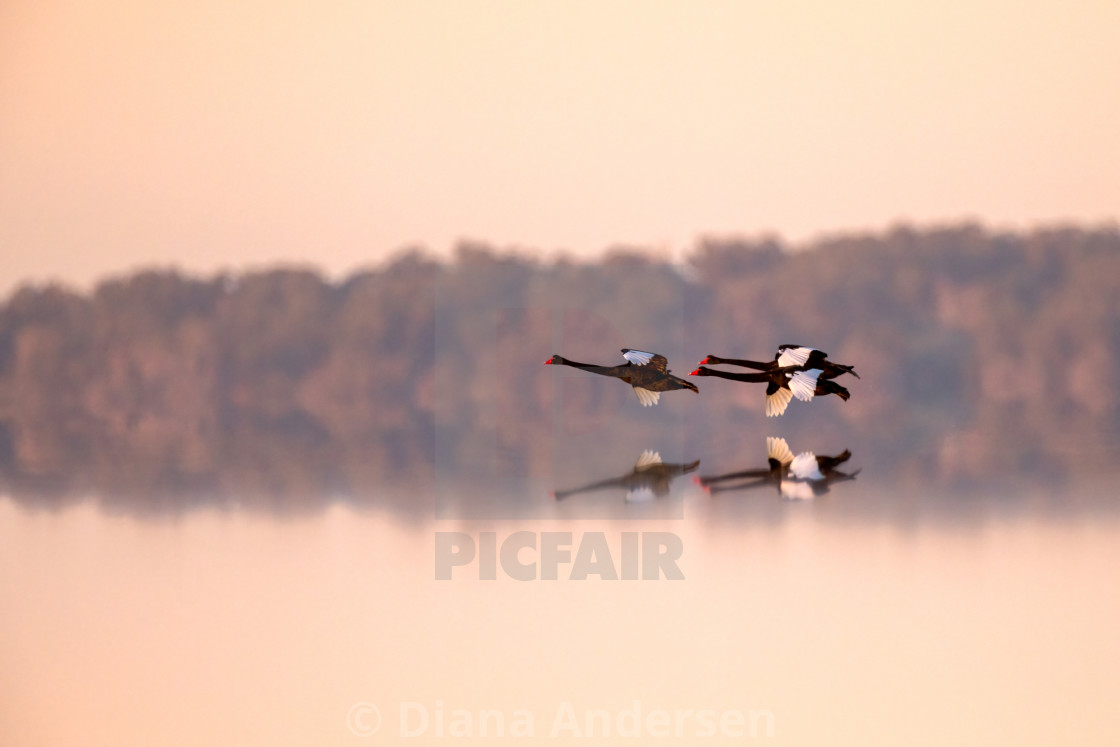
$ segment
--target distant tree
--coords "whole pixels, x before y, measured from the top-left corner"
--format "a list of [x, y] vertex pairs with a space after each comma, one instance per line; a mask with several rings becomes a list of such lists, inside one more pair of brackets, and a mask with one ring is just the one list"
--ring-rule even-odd
[[[831, 237], [795, 251], [773, 239], [707, 238], [679, 265], [633, 248], [615, 248], [599, 261], [564, 259], [548, 263], [476, 242], [461, 243], [452, 262], [438, 262], [416, 250], [332, 284], [311, 269], [288, 268], [204, 279], [156, 269], [107, 280], [86, 297], [55, 286], [21, 288], [0, 307], [0, 489], [19, 495], [98, 491], [150, 509], [154, 494], [215, 501], [234, 495], [266, 507], [311, 508], [321, 490], [371, 494], [389, 481], [430, 481], [445, 465], [484, 465], [511, 475], [530, 475], [554, 458], [554, 436], [608, 427], [625, 440], [648, 437], [648, 416], [614, 388], [548, 370], [541, 362], [554, 352], [603, 363], [619, 362], [619, 347], [652, 347], [679, 372], [706, 354], [763, 359], [784, 342], [818, 346], [862, 373], [850, 402], [814, 409], [814, 428], [823, 435], [857, 436], [898, 480], [968, 482], [1001, 465], [1051, 476], [1069, 474], [1104, 452], [1069, 448], [1120, 428], [1120, 401], [1115, 372], [1120, 361], [1120, 230], [1069, 226], [1023, 233], [994, 232], [968, 224]], [[690, 405], [698, 415], [675, 436], [693, 443], [710, 437], [733, 442], [758, 413], [757, 391], [710, 385]]]

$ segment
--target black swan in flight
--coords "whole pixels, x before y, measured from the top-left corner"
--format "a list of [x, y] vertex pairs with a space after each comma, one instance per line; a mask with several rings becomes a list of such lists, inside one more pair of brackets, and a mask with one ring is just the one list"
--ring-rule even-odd
[[801, 366], [784, 367], [758, 373], [734, 373], [701, 366], [690, 374], [696, 376], [713, 376], [736, 381], [768, 384], [766, 392], [766, 417], [775, 417], [783, 414], [794, 396], [803, 401], [810, 401], [815, 396], [835, 394], [848, 401], [850, 395], [849, 391], [832, 380], [821, 378], [821, 369], [804, 370]]
[[[818, 456], [811, 452], [803, 452], [795, 456], [785, 440], [781, 438], [768, 437], [766, 441], [767, 447], [768, 467], [741, 471], [722, 475], [696, 478], [696, 482], [710, 493], [761, 487], [771, 485], [777, 488], [781, 497], [787, 500], [806, 500], [827, 493], [832, 483], [856, 479], [861, 469], [849, 474], [836, 469], [850, 459], [851, 452], [846, 450], [835, 456]], [[736, 480], [750, 480], [732, 485], [725, 484]]]
[[859, 379], [859, 375], [854, 370], [854, 366], [838, 364], [827, 359], [827, 353], [816, 349], [783, 343], [779, 348], [773, 360], [764, 362], [740, 359], [722, 358], [712, 355], [707, 356], [699, 363], [714, 365], [724, 364], [741, 366], [763, 371], [770, 371], [780, 368], [799, 366], [807, 370], [819, 368], [822, 372], [819, 378], [826, 379], [835, 378], [845, 373], [849, 373]]
[[700, 464], [699, 460], [685, 464], [663, 464], [659, 454], [651, 450], [644, 450], [631, 472], [620, 477], [598, 481], [578, 488], [554, 492], [553, 497], [558, 501], [575, 494], [615, 488], [625, 488], [627, 491], [626, 502], [634, 502], [667, 496], [670, 491], [670, 483], [675, 477], [694, 471]]
[[698, 387], [694, 384], [671, 374], [667, 368], [667, 359], [662, 355], [629, 349], [621, 349], [627, 363], [615, 366], [600, 366], [572, 361], [556, 355], [545, 361], [546, 365], [564, 365], [582, 369], [594, 373], [618, 378], [631, 385], [643, 407], [656, 405], [662, 392], [681, 389], [688, 389], [698, 393]]

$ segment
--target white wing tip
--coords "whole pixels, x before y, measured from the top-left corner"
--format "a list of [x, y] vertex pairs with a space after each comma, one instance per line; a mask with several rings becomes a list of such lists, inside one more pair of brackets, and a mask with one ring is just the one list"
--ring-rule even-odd
[[817, 385], [818, 377], [822, 373], [820, 369], [813, 369], [809, 371], [801, 371], [795, 372], [790, 376], [789, 387], [793, 394], [799, 399], [803, 401], [811, 401], [814, 396]]
[[814, 350], [813, 348], [803, 347], [789, 347], [779, 351], [778, 364], [782, 367], [797, 365], [804, 365]]
[[789, 467], [790, 471], [795, 477], [807, 480], [820, 480], [824, 479], [824, 475], [820, 472], [818, 463], [814, 453], [810, 451], [799, 453], [792, 461]]
[[623, 357], [632, 364], [641, 366], [642, 365], [647, 365], [655, 354], [648, 352], [630, 349], [623, 350]]
[[657, 405], [660, 397], [660, 392], [653, 391], [639, 387], [633, 387], [634, 390], [642, 406], [647, 407]]
[[774, 417], [782, 415], [785, 411], [793, 396], [790, 389], [783, 387], [777, 390], [774, 394], [767, 395], [766, 400], [766, 417]]
[[794, 456], [786, 440], [780, 437], [767, 437], [766, 441], [767, 445], [767, 455], [768, 459], [774, 459], [783, 464], [788, 464], [794, 460]]
[[657, 496], [651, 487], [644, 486], [631, 489], [627, 492], [626, 502], [646, 502], [654, 500]]
[[648, 449], [643, 451], [638, 460], [634, 468], [639, 469], [663, 463], [658, 451], [657, 452]]
[[798, 480], [783, 480], [780, 484], [780, 490], [782, 497], [786, 500], [811, 500], [816, 496], [812, 486], [809, 482]]

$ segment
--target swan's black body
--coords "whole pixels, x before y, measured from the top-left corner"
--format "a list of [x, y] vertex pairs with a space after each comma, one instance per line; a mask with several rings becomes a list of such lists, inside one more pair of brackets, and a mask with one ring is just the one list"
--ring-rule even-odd
[[820, 378], [825, 379], [831, 379], [847, 373], [860, 378], [854, 370], [854, 366], [838, 364], [827, 359], [827, 354], [822, 351], [789, 344], [782, 344], [772, 361], [756, 361], [744, 359], [724, 358], [712, 355], [707, 355], [701, 364], [720, 365], [734, 365], [762, 371], [772, 371], [783, 367], [779, 361], [787, 351], [807, 351], [807, 356], [802, 364], [798, 364], [797, 369], [802, 370], [817, 369], [821, 371]]
[[[566, 359], [556, 354], [544, 363], [552, 365], [564, 365], [584, 370], [588, 372], [620, 379], [638, 390], [655, 393], [652, 403], [639, 391], [639, 397], [643, 404], [655, 404], [660, 392], [684, 389], [699, 392], [698, 387], [693, 383], [671, 374], [667, 367], [667, 360], [664, 356], [656, 354], [642, 354], [649, 355], [649, 362], [643, 365], [637, 365], [629, 361], [624, 364], [613, 366], [603, 366], [578, 362]], [[639, 352], [623, 348], [624, 355]]]
[[751, 383], [766, 383], [766, 417], [781, 416], [794, 396], [804, 401], [809, 401], [815, 396], [835, 394], [846, 401], [850, 396], [848, 390], [831, 380], [820, 378], [820, 369], [805, 370], [800, 366], [782, 367], [756, 373], [736, 373], [699, 366], [691, 375], [698, 376], [713, 376], [735, 381]]
[[[752, 383], [767, 383], [767, 395], [774, 395], [779, 388], [789, 389], [792, 374], [805, 370], [801, 366], [781, 368], [775, 368], [754, 374], [729, 372], [700, 366], [690, 375], [701, 376], [713, 376], [730, 380]], [[845, 400], [850, 399], [850, 393], [847, 389], [831, 380], [818, 376], [813, 394], [818, 397], [828, 394], [835, 394]]]

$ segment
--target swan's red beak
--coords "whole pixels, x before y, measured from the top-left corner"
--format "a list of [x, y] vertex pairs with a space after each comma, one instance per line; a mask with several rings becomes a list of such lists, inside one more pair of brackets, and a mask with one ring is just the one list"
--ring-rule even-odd
[[712, 363], [711, 358], [711, 356], [707, 356], [701, 361], [700, 361], [699, 365], [711, 364]]
[[700, 375], [700, 370], [698, 367], [697, 369], [690, 373], [689, 375], [696, 376]]
[[550, 357], [550, 358], [543, 363], [546, 365], [553, 364], [553, 358]]

